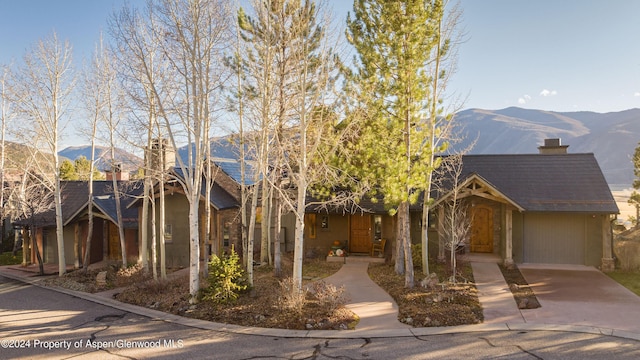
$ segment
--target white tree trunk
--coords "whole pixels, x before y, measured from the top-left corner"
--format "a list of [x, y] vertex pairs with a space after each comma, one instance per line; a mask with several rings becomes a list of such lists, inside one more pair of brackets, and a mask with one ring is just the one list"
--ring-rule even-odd
[[[256, 218], [256, 213], [258, 198], [258, 189], [254, 187], [252, 195], [251, 207], [250, 214], [249, 224], [247, 238], [246, 251], [244, 255], [246, 269], [247, 273], [247, 277], [249, 285], [253, 286], [253, 273], [254, 241]], [[254, 184], [258, 183], [256, 178], [256, 182]]]
[[422, 245], [421, 250], [423, 275], [429, 275], [429, 262], [428, 255], [429, 257], [428, 249], [429, 235], [428, 237], [429, 221], [429, 212], [430, 208], [428, 202], [428, 197], [425, 194], [426, 198], [423, 204], [422, 215], [421, 241]]
[[[164, 171], [162, 168], [160, 175], [158, 183], [159, 189], [159, 210], [158, 208], [159, 226], [160, 250], [160, 273], [163, 280], [167, 278], [166, 265], [166, 234], [165, 230], [166, 222], [166, 217], [165, 219], [166, 211], [164, 181]], [[161, 154], [161, 159], [163, 156]]]
[[142, 203], [141, 218], [139, 223], [141, 243], [140, 248], [140, 260], [143, 270], [145, 273], [149, 271], [148, 257], [149, 235], [149, 230], [147, 225], [149, 224], [149, 196], [153, 193], [151, 177], [150, 178], [152, 160], [151, 162], [152, 150], [152, 138], [151, 123], [148, 132], [147, 146], [144, 150], [145, 154], [145, 158]]
[[405, 287], [410, 288], [414, 288], [414, 276], [413, 261], [411, 249], [410, 222], [409, 202], [403, 202], [400, 206], [402, 210], [403, 215], [401, 218], [400, 226], [403, 228], [403, 240], [405, 271]]
[[88, 226], [87, 233], [85, 250], [83, 264], [84, 268], [84, 272], [86, 273], [90, 264], [90, 256], [92, 240], [94, 220], [93, 209], [93, 187], [94, 173], [95, 151], [95, 134], [97, 122], [94, 122], [93, 127], [93, 133], [91, 143], [91, 158], [89, 179], [88, 186]]
[[[56, 233], [58, 256], [58, 268], [59, 276], [63, 276], [66, 272], [66, 265], [65, 252], [63, 232], [62, 209], [61, 202], [61, 188], [59, 176], [59, 172], [56, 172], [55, 187], [55, 191], [54, 198], [56, 214], [55, 216], [56, 220]], [[55, 168], [58, 169], [59, 168], [57, 159], [55, 162]], [[55, 153], [57, 154], [57, 149], [57, 145], [53, 148], [55, 148]], [[57, 157], [57, 155], [53, 157]]]
[[198, 225], [199, 191], [195, 190], [190, 194], [189, 209], [189, 221], [190, 255], [189, 291], [191, 296], [191, 301], [192, 303], [196, 301], [199, 289], [200, 261], [200, 247]]
[[[151, 220], [151, 262], [153, 277], [156, 281], [158, 278], [158, 264], [157, 247], [156, 224], [156, 213], [155, 198], [152, 191], [151, 195], [150, 193], [145, 196], [151, 196], [149, 202], [151, 206], [150, 210], [151, 212], [150, 216]], [[142, 224], [146, 227], [148, 224]]]
[[282, 203], [279, 198], [279, 194], [280, 193], [276, 192], [274, 200], [275, 204], [275, 210], [276, 218], [275, 216], [274, 253], [274, 275], [279, 278], [282, 274], [281, 259], [281, 250], [280, 252], [281, 244], [281, 231], [282, 207]]
[[262, 190], [261, 207], [262, 211], [261, 228], [261, 237], [260, 260], [261, 264], [265, 264], [269, 262], [269, 223], [268, 219], [269, 219], [271, 215], [269, 198], [270, 188], [269, 182], [266, 173], [263, 177], [262, 186]]
[[399, 207], [395, 217], [396, 217], [396, 236], [395, 259], [395, 270], [396, 274], [401, 275], [405, 273], [405, 269], [404, 267], [405, 263], [404, 256], [405, 258], [404, 243], [404, 232], [403, 221], [401, 213], [401, 208]]
[[304, 237], [305, 225], [304, 221], [305, 213], [305, 203], [307, 186], [302, 174], [298, 182], [297, 203], [297, 207], [295, 211], [296, 218], [295, 231], [294, 256], [293, 261], [293, 275], [292, 277], [295, 287], [294, 291], [300, 291], [302, 286], [302, 269], [304, 257]]

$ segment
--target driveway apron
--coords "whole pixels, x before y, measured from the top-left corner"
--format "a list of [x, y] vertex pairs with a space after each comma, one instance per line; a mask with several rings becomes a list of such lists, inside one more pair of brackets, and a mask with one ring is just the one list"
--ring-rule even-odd
[[527, 323], [564, 324], [592, 326], [615, 329], [640, 332], [640, 298], [636, 295], [595, 268], [583, 266], [555, 266], [547, 264], [520, 264], [519, 269], [531, 287], [541, 305], [540, 308], [521, 311]]

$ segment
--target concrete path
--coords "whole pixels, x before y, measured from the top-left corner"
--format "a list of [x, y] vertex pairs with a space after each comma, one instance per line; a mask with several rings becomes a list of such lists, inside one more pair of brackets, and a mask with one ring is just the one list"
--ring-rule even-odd
[[367, 271], [369, 262], [350, 262], [348, 259], [338, 272], [323, 280], [338, 287], [344, 286], [350, 299], [346, 307], [359, 316], [360, 320], [355, 329], [359, 330], [407, 329], [411, 327], [398, 321], [398, 307], [393, 298], [384, 291], [369, 278]]
[[478, 297], [483, 309], [484, 323], [524, 323], [524, 319], [508, 286], [497, 264], [489, 262], [471, 262], [474, 278], [478, 292]]

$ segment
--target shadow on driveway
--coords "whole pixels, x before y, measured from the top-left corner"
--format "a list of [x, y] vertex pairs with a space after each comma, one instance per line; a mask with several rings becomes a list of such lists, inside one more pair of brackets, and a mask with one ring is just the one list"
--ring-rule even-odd
[[527, 323], [546, 323], [593, 326], [638, 332], [640, 332], [640, 298], [636, 295], [595, 268], [584, 266], [557, 266], [550, 264], [522, 264], [517, 266], [535, 293], [541, 305], [539, 309], [529, 309], [521, 311]]

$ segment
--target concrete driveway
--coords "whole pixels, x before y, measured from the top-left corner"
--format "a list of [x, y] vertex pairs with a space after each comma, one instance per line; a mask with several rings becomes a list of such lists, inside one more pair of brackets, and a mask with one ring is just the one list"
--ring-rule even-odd
[[541, 305], [541, 308], [520, 311], [527, 323], [544, 323], [592, 326], [637, 332], [640, 332], [640, 298], [598, 270], [591, 267], [542, 264], [520, 264], [519, 269], [535, 293]]

